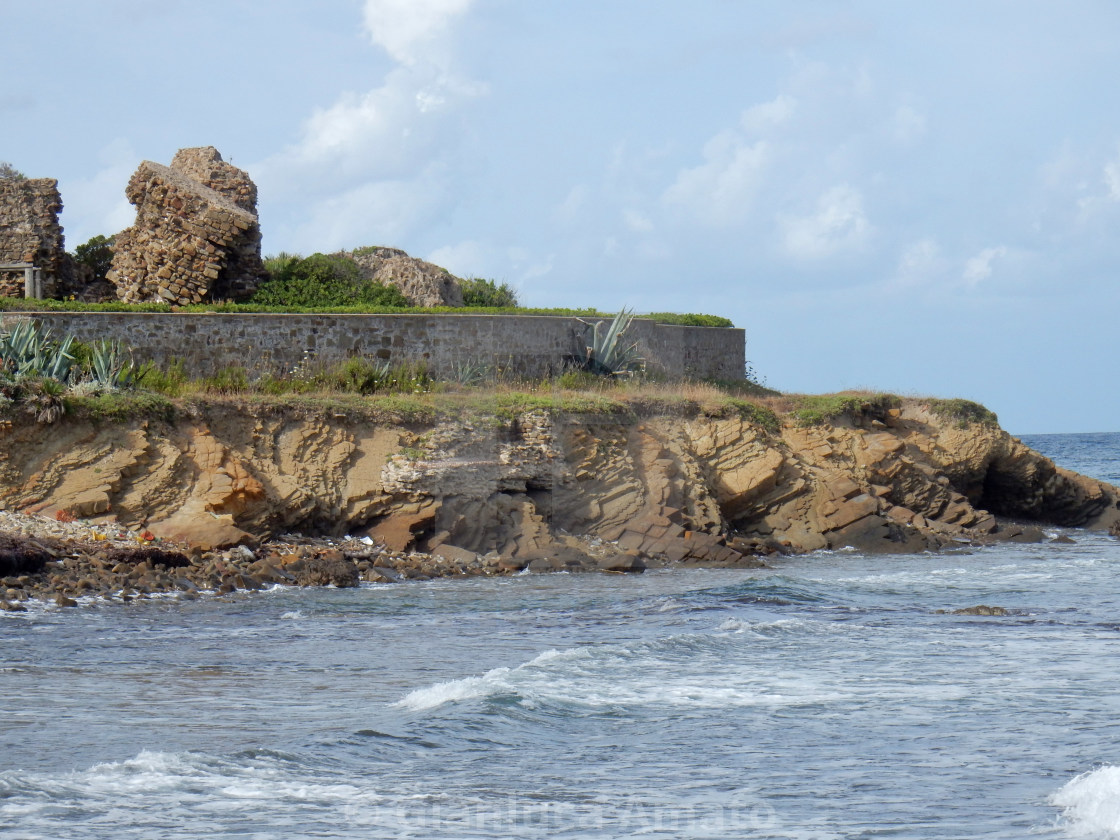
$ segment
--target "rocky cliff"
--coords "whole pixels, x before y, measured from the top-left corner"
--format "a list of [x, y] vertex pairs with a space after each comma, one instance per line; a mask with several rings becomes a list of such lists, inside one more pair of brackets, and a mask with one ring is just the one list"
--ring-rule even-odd
[[337, 411], [313, 412], [213, 402], [178, 420], [105, 425], [66, 419], [56, 425], [12, 424], [0, 431], [0, 508], [117, 523], [206, 548], [253, 541], [285, 532], [365, 535], [395, 551], [414, 549], [501, 557], [512, 565], [563, 563], [566, 553], [602, 549], [626, 564], [743, 564], [760, 554], [851, 546], [870, 551], [914, 552], [958, 542], [1040, 538], [1024, 521], [1110, 529], [1120, 522], [1120, 490], [1057, 467], [998, 428], [939, 418], [918, 400], [887, 412], [849, 416], [825, 426], [768, 432], [741, 417], [558, 415], [535, 411], [514, 417], [464, 416], [418, 425], [373, 423]]

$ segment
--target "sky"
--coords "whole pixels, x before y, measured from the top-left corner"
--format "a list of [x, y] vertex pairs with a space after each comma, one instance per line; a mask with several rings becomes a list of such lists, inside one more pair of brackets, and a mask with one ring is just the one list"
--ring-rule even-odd
[[391, 245], [465, 276], [489, 277], [514, 286], [523, 305], [712, 313], [746, 330], [749, 365], [771, 388], [805, 394], [864, 388], [917, 396], [963, 397], [985, 403], [1013, 434], [1120, 431], [1116, 328], [1120, 294], [1120, 4], [1110, 0], [946, 0], [934, 3], [893, 0], [318, 0], [0, 0], [0, 157], [31, 177], [58, 178], [68, 248], [132, 224], [124, 186], [142, 159], [168, 163], [180, 147], [212, 145], [257, 182], [265, 254]]

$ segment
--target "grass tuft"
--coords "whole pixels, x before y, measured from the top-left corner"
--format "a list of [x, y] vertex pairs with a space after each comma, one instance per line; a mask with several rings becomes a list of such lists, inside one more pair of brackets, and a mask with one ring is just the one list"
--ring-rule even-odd
[[799, 395], [791, 398], [792, 407], [789, 413], [798, 426], [807, 427], [824, 425], [842, 417], [849, 417], [856, 420], [866, 417], [880, 420], [887, 410], [901, 406], [901, 399], [893, 394], [860, 392], [843, 392], [838, 394], [820, 395]]
[[998, 426], [998, 418], [996, 414], [979, 403], [959, 398], [951, 399], [933, 399], [929, 401], [930, 412], [945, 419], [957, 421], [958, 427], [964, 429], [975, 423], [985, 427], [993, 427]]

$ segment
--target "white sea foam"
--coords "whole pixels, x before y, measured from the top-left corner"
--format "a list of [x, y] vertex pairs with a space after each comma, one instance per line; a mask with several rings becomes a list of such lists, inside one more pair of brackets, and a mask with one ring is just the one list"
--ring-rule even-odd
[[412, 711], [426, 711], [451, 703], [510, 696], [526, 708], [555, 704], [587, 708], [650, 706], [709, 708], [829, 704], [853, 695], [821, 684], [814, 674], [774, 673], [768, 669], [711, 667], [727, 652], [721, 648], [737, 630], [709, 635], [682, 635], [647, 643], [632, 649], [619, 645], [550, 650], [516, 667], [499, 667], [479, 676], [470, 676], [415, 689], [392, 705]]
[[54, 775], [10, 771], [0, 774], [0, 789], [8, 793], [0, 802], [0, 825], [18, 816], [29, 828], [37, 815], [47, 819], [59, 808], [77, 808], [88, 814], [143, 808], [156, 813], [162, 809], [182, 809], [203, 804], [212, 809], [216, 802], [224, 803], [220, 808], [231, 813], [247, 809], [254, 813], [263, 799], [274, 809], [299, 808], [308, 805], [351, 806], [357, 803], [374, 804], [383, 798], [372, 789], [364, 790], [352, 784], [308, 781], [305, 767], [280, 761], [246, 758], [237, 760], [221, 759], [193, 753], [142, 752], [130, 760], [97, 764], [86, 770]]
[[1070, 781], [1050, 797], [1050, 804], [1062, 809], [1063, 828], [1070, 837], [1097, 840], [1113, 840], [1120, 837], [1120, 767], [1107, 765], [1095, 770], [1081, 774]]

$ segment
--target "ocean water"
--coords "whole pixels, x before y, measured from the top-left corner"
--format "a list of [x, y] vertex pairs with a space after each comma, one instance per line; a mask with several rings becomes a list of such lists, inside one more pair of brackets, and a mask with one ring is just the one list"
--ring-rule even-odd
[[[843, 551], [786, 559], [770, 570], [690, 570], [630, 576], [557, 575], [244, 594], [190, 602], [163, 600], [0, 615], [0, 838], [623, 838], [1120, 838], [1120, 540], [1073, 531], [1074, 544], [1019, 545], [890, 559]], [[1120, 484], [1120, 434], [1026, 438], [1064, 465]], [[981, 604], [1003, 606], [1007, 617], [959, 616], [937, 612]]]

